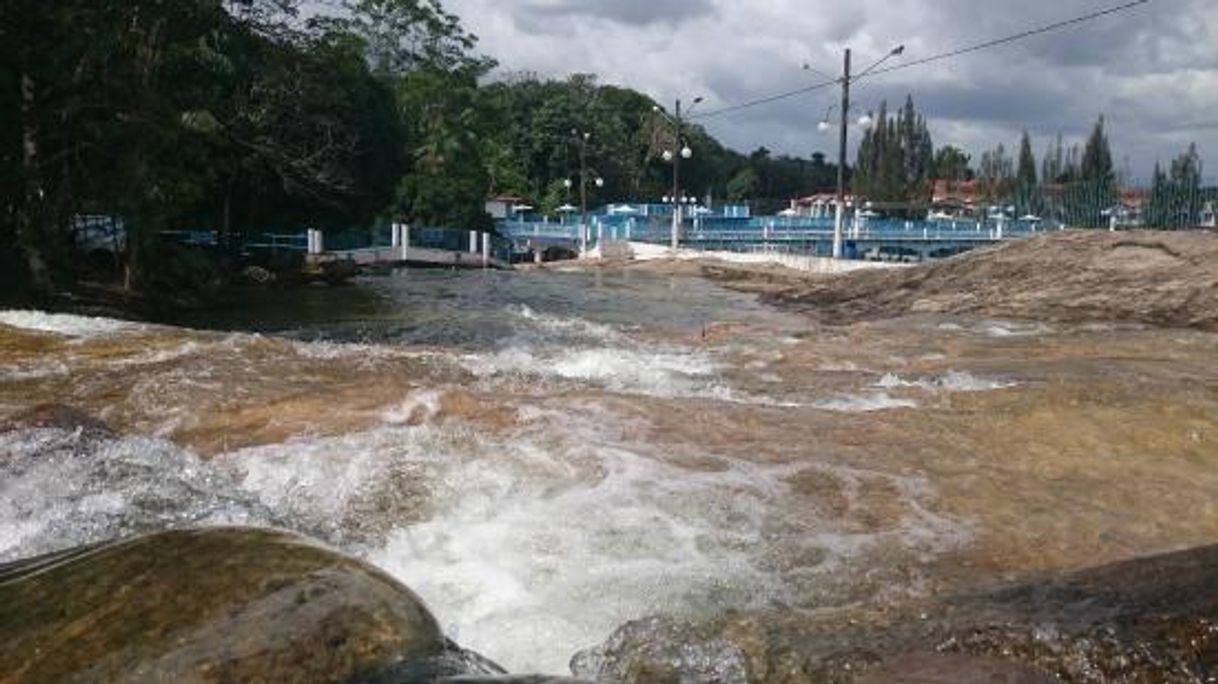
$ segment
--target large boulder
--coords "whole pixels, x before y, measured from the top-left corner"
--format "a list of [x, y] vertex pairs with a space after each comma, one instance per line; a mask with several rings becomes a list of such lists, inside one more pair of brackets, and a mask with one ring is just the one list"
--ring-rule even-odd
[[838, 324], [922, 314], [966, 315], [1068, 322], [1115, 321], [1218, 331], [1218, 234], [1210, 232], [1129, 231], [1065, 231], [978, 250], [956, 257], [908, 268], [858, 271], [834, 277], [803, 277], [780, 279], [736, 267], [707, 268], [707, 273], [734, 288], [762, 292], [767, 299], [786, 304], [825, 323]]
[[1208, 682], [1218, 675], [1218, 545], [1138, 560], [896, 608], [864, 607], [809, 613], [736, 613], [701, 622], [655, 617], [626, 624], [599, 647], [576, 654], [571, 666], [576, 675], [625, 683], [711, 681], [728, 683], [765, 682], [988, 682], [1013, 684], [1051, 681], [1090, 682]]
[[370, 565], [325, 549], [293, 534], [265, 529], [218, 528], [195, 531], [174, 531], [91, 546], [0, 566], [0, 682], [85, 681], [280, 681], [347, 682], [395, 671], [401, 679], [501, 672], [490, 663], [466, 654], [447, 641], [422, 601], [406, 587]]

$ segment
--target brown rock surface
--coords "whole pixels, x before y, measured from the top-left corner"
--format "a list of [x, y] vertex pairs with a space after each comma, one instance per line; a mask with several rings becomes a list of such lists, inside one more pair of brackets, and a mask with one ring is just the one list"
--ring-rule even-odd
[[169, 532], [83, 548], [0, 567], [0, 682], [101, 681], [174, 681], [178, 682], [277, 681], [342, 682], [400, 663], [442, 656], [453, 651], [424, 605], [411, 591], [372, 566], [327, 550], [289, 533], [260, 529], [220, 528], [207, 530]]
[[1208, 682], [1218, 675], [1218, 546], [1108, 565], [1057, 578], [1029, 582], [891, 609], [854, 608], [799, 614], [740, 613], [705, 622], [684, 622], [663, 618], [641, 620], [622, 627], [602, 646], [577, 654], [572, 664], [577, 674], [623, 682], [682, 681], [698, 679], [739, 682], [1131, 682]]
[[1066, 231], [1010, 243], [911, 268], [861, 271], [834, 277], [801, 277], [768, 275], [730, 266], [705, 266], [706, 273], [731, 287], [760, 292], [770, 300], [786, 303], [826, 323], [844, 323], [926, 313], [1022, 318], [1051, 321], [1125, 321], [1164, 326], [1218, 330], [1218, 233]]

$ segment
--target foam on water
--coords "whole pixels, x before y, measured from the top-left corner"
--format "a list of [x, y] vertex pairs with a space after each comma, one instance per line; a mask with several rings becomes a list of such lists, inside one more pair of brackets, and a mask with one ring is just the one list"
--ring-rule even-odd
[[510, 307], [508, 311], [516, 325], [516, 334], [505, 340], [498, 349], [490, 352], [468, 354], [461, 359], [463, 366], [475, 376], [485, 379], [520, 377], [588, 385], [618, 393], [665, 397], [696, 397], [719, 398], [724, 396], [723, 382], [718, 378], [716, 364], [707, 354], [686, 347], [636, 341], [612, 327], [575, 317], [561, 317], [539, 314], [526, 307]]
[[[0, 436], [0, 561], [113, 537], [171, 527], [227, 523], [273, 524], [313, 535], [382, 566], [421, 595], [453, 638], [517, 671], [563, 672], [572, 653], [600, 642], [624, 622], [658, 613], [695, 617], [725, 610], [797, 602], [790, 581], [821, 582], [824, 572], [850, 576], [850, 561], [882, 541], [933, 551], [951, 541], [958, 527], [915, 505], [908, 521], [893, 529], [867, 533], [817, 516], [797, 501], [788, 480], [800, 465], [760, 464], [704, 453], [717, 467], [693, 468], [666, 462], [667, 451], [624, 437], [647, 432], [589, 400], [552, 408], [522, 405], [519, 425], [505, 433], [486, 434], [461, 421], [435, 422], [436, 393], [421, 389], [385, 411], [386, 425], [362, 432], [244, 449], [205, 462], [163, 440], [138, 438], [98, 441], [60, 430], [25, 430]], [[815, 547], [821, 558], [806, 568], [767, 561], [776, 557], [800, 558], [802, 547]], [[922, 497], [919, 483], [894, 479], [902, 499]], [[843, 470], [836, 477], [853, 482], [860, 476]]]
[[814, 404], [816, 408], [823, 410], [850, 413], [866, 413], [901, 408], [913, 408], [918, 406], [917, 402], [911, 399], [895, 398], [885, 392], [874, 392], [869, 394], [857, 395], [847, 395], [821, 401]]
[[9, 431], [0, 435], [0, 561], [15, 559], [123, 536], [168, 528], [214, 524], [273, 524], [277, 518], [254, 499], [239, 491], [234, 480], [193, 455], [163, 440], [137, 437], [100, 441], [78, 432], [50, 429]]
[[882, 389], [915, 388], [931, 391], [962, 392], [984, 392], [1014, 387], [1017, 383], [1007, 380], [988, 378], [981, 378], [964, 371], [950, 371], [945, 374], [912, 379], [907, 379], [895, 373], [885, 373], [875, 385]]
[[66, 314], [55, 314], [31, 310], [0, 310], [0, 324], [29, 331], [52, 333], [74, 338], [89, 338], [136, 332], [147, 329], [146, 325], [114, 319]]

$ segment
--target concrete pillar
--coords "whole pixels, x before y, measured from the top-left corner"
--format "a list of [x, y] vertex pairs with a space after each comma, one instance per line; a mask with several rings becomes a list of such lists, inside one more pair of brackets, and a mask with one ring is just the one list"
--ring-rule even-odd
[[403, 261], [409, 261], [410, 230], [410, 225], [404, 223], [399, 225], [400, 249], [400, 259]]
[[401, 225], [395, 222], [391, 224], [391, 247], [396, 248], [400, 247], [401, 243]]
[[478, 231], [469, 231], [469, 253], [473, 254], [477, 254], [479, 250], [478, 247]]
[[324, 252], [324, 238], [321, 230], [315, 229], [307, 229], [307, 250], [309, 254], [314, 255], [320, 254]]
[[482, 243], [482, 262], [483, 268], [489, 267], [490, 261], [490, 233], [481, 233]]

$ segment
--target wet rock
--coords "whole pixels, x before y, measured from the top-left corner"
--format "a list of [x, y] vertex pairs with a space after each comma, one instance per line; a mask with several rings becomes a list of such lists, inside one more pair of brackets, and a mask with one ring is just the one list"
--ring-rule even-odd
[[8, 432], [21, 429], [38, 428], [50, 428], [71, 431], [80, 431], [87, 436], [98, 439], [115, 437], [115, 433], [106, 423], [76, 408], [61, 404], [42, 404], [20, 414], [0, 424], [0, 432]]
[[623, 682], [713, 681], [732, 682], [1043, 682], [1212, 682], [1218, 675], [1218, 545], [1102, 567], [1069, 575], [899, 607], [876, 606], [796, 615], [786, 612], [730, 615], [702, 623], [653, 618], [624, 625], [604, 645], [578, 654], [571, 663], [574, 673], [591, 678], [606, 677]]
[[762, 292], [767, 299], [788, 304], [824, 322], [835, 324], [927, 313], [1018, 318], [1053, 321], [1127, 321], [1163, 326], [1218, 330], [1218, 234], [1201, 232], [1148, 232], [1067, 231], [1009, 243], [910, 268], [859, 271], [835, 277], [785, 277], [775, 284], [774, 278], [727, 266], [706, 269], [708, 275], [734, 288]]
[[1028, 667], [992, 658], [935, 653], [921, 653], [897, 657], [855, 679], [858, 684], [1051, 684], [1055, 680], [1044, 673]]
[[417, 596], [386, 574], [362, 562], [339, 555], [289, 533], [251, 528], [219, 528], [196, 531], [175, 531], [96, 545], [0, 566], [0, 681], [286, 681], [343, 682], [416, 663], [437, 675], [495, 673], [490, 667], [474, 669], [442, 635], [437, 623]]

